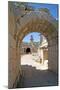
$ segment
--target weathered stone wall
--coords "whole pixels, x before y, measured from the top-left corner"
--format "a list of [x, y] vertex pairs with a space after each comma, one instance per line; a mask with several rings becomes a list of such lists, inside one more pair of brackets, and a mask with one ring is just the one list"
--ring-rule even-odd
[[18, 61], [19, 63], [17, 53], [16, 42], [10, 34], [9, 36], [9, 62], [8, 60], [9, 66], [9, 72], [8, 70], [9, 74], [8, 72], [9, 76], [9, 83], [8, 87], [11, 88], [15, 87], [14, 86], [15, 81], [18, 76], [19, 70], [18, 63], [19, 65]]
[[43, 50], [43, 56], [44, 60], [48, 60], [48, 47], [47, 49]]
[[9, 18], [8, 16], [9, 20], [9, 27], [8, 25], [9, 33], [8, 37], [9, 35], [8, 40], [9, 44], [8, 42], [9, 46], [8, 47], [9, 52], [8, 50], [9, 53], [8, 58], [8, 81], [9, 79], [8, 84], [8, 88], [11, 88], [16, 87], [17, 82], [19, 79], [19, 77], [21, 73], [20, 70], [21, 72], [20, 65], [20, 57], [19, 53], [20, 55], [20, 50], [17, 42], [15, 38], [14, 40], [14, 33], [16, 29], [16, 26], [15, 19], [14, 15], [11, 10], [9, 6]]
[[[58, 66], [58, 57], [57, 59], [58, 55], [57, 37], [54, 38], [51, 38], [52, 29], [53, 28], [54, 28], [52, 24], [53, 24], [54, 20], [54, 19], [50, 17], [47, 13], [43, 12], [31, 12], [26, 15], [22, 18], [20, 20], [20, 24], [18, 25], [18, 29], [17, 27], [16, 18], [13, 11], [13, 8], [10, 8], [11, 6], [9, 5], [9, 11], [8, 9], [9, 13], [9, 18], [8, 16], [9, 20], [9, 28], [8, 26], [9, 32], [9, 56], [8, 60], [9, 58], [8, 62], [9, 66], [8, 64], [9, 67], [8, 72], [9, 76], [8, 74], [8, 81], [9, 79], [8, 84], [8, 88], [11, 88], [16, 87], [17, 81], [18, 81], [20, 76], [22, 72], [21, 72], [20, 57], [20, 53], [21, 55], [19, 45], [20, 43], [18, 44], [17, 40], [19, 39], [20, 41], [21, 42], [21, 41], [25, 35], [29, 34], [28, 33], [36, 31], [41, 33], [47, 37], [47, 38], [51, 37], [50, 38], [52, 39], [48, 39], [48, 60], [49, 60], [48, 63], [48, 68], [52, 71], [56, 72], [57, 74]], [[17, 32], [17, 37], [16, 35]]]
[[48, 66], [49, 70], [53, 71], [54, 72], [58, 73], [58, 45], [57, 40], [58, 42], [57, 37], [54, 37], [56, 38], [52, 38], [49, 42], [48, 51]]

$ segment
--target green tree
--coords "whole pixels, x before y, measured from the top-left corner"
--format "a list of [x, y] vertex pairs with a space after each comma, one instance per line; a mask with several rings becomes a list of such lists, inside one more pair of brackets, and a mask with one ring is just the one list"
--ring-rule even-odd
[[49, 14], [50, 14], [50, 13], [49, 9], [45, 8], [40, 8], [37, 10], [42, 11], [43, 11]]

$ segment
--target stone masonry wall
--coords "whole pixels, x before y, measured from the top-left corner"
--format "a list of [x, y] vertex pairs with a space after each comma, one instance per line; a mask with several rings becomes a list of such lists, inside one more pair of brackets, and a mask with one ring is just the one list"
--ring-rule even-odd
[[48, 48], [48, 68], [52, 71], [58, 73], [58, 50], [57, 37], [49, 41], [50, 43], [49, 47]]
[[9, 21], [8, 26], [9, 24], [8, 29], [9, 29], [8, 34], [9, 34], [8, 37], [8, 43], [9, 41], [8, 46], [8, 53], [9, 51], [8, 58], [8, 88], [12, 88], [16, 87], [17, 82], [19, 78], [20, 70], [20, 66], [19, 68], [20, 64], [20, 54], [19, 56], [20, 52], [19, 54], [19, 48], [17, 43], [15, 39], [14, 38], [14, 32], [16, 28], [15, 20], [13, 12], [10, 10], [10, 7], [9, 10], [9, 14], [8, 12], [9, 16], [8, 19], [9, 17]]
[[9, 82], [8, 87], [11, 88], [12, 88], [18, 75], [19, 71], [18, 64], [17, 53], [16, 46], [16, 42], [10, 34], [9, 36], [9, 62], [8, 60], [9, 66], [9, 72], [8, 70], [9, 78]]

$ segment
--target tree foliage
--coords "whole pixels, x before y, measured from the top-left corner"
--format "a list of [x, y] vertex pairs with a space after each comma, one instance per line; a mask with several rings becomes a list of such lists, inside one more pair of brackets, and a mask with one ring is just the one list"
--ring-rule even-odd
[[18, 3], [20, 2], [15, 2], [15, 6], [18, 8], [23, 8], [28, 11], [31, 11], [35, 9], [33, 7], [28, 5], [28, 3], [22, 2]]
[[49, 9], [45, 8], [39, 8], [39, 11], [43, 11], [49, 14], [50, 14], [50, 13]]

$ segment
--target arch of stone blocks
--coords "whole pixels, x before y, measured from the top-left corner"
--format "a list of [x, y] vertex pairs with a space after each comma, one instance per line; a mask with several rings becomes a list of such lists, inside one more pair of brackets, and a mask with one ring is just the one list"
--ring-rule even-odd
[[8, 62], [9, 66], [8, 73], [9, 71], [8, 80], [9, 80], [8, 83], [8, 87], [11, 88], [16, 87], [18, 80], [22, 78], [22, 74], [20, 62], [21, 57], [20, 52], [20, 45], [23, 39], [28, 33], [35, 32], [39, 32], [41, 33], [47, 38], [48, 42], [48, 61], [49, 59], [48, 65], [48, 69], [54, 72], [58, 73], [58, 57], [57, 59], [58, 55], [58, 42], [57, 44], [58, 38], [58, 33], [57, 29], [59, 28], [56, 28], [54, 23], [55, 19], [54, 18], [50, 16], [46, 13], [42, 11], [40, 12], [35, 12], [37, 11], [33, 12], [34, 11], [27, 13], [29, 14], [26, 14], [23, 18], [19, 18], [20, 22], [21, 23], [16, 24], [18, 23], [16, 21], [17, 17], [15, 17], [14, 13], [10, 11], [10, 7], [9, 9], [9, 60]]
[[[57, 72], [57, 48], [58, 50], [57, 45], [57, 33], [56, 29], [53, 24], [52, 24], [49, 22], [45, 20], [40, 19], [40, 20], [36, 18], [32, 20], [31, 18], [31, 21], [27, 23], [28, 24], [24, 26], [23, 29], [17, 31], [21, 31], [19, 32], [18, 32], [17, 36], [19, 45], [20, 45], [23, 39], [28, 33], [35, 32], [39, 32], [43, 34], [47, 39], [48, 43], [48, 61], [49, 59], [48, 67], [49, 69], [55, 72]], [[37, 23], [37, 21], [38, 21], [38, 22]]]

